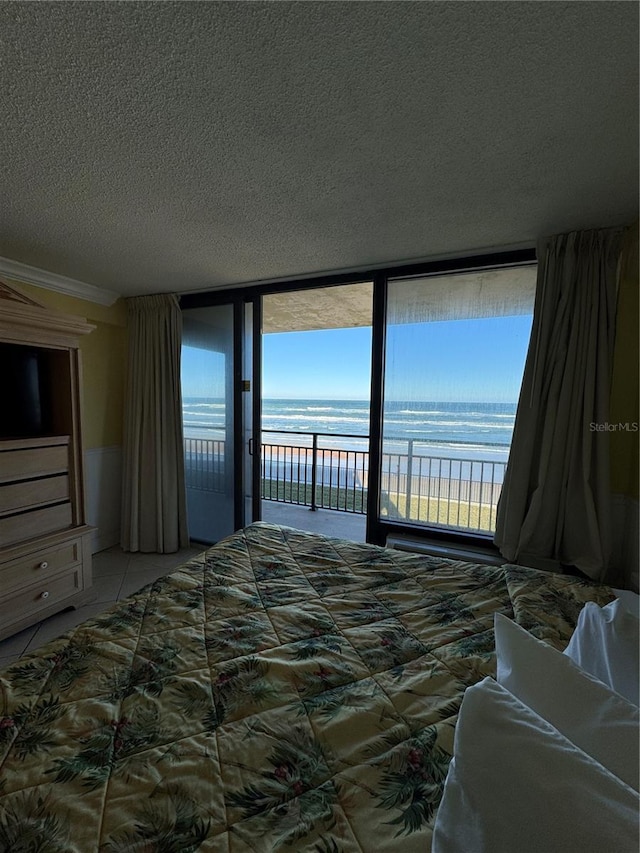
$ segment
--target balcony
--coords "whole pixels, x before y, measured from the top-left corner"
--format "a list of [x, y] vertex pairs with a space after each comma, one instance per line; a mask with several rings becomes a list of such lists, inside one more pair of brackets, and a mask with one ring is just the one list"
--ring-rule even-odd
[[[364, 541], [364, 518], [366, 514], [369, 462], [366, 437], [344, 434], [299, 433], [272, 430], [263, 433], [261, 491], [264, 519]], [[474, 459], [457, 450], [449, 457], [430, 455], [428, 442], [411, 439], [387, 442], [382, 458], [380, 516], [390, 521], [402, 521], [469, 534], [490, 534], [495, 530], [496, 511], [506, 465], [504, 461]], [[225, 454], [223, 438], [209, 439], [186, 437], [185, 443], [186, 488], [220, 493], [225, 491]]]

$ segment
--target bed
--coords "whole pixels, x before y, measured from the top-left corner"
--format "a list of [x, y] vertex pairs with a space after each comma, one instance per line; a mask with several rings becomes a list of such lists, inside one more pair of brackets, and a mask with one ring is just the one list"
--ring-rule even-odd
[[78, 853], [128, 851], [313, 851], [335, 853], [429, 850], [434, 822], [452, 752], [456, 720], [465, 688], [495, 674], [494, 613], [502, 613], [562, 652], [586, 601], [604, 605], [613, 600], [611, 589], [575, 578], [514, 566], [494, 567], [413, 555], [260, 523], [245, 528], [170, 574], [3, 671], [0, 681], [0, 850]]

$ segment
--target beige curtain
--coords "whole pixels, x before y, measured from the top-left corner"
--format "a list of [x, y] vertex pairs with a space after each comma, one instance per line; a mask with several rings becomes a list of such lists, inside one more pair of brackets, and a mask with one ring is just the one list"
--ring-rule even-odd
[[170, 553], [188, 545], [184, 472], [180, 375], [181, 317], [177, 298], [171, 295], [156, 295], [128, 299], [129, 341], [128, 374], [125, 415], [122, 519], [122, 547], [128, 551]]
[[639, 222], [637, 221], [625, 231], [621, 253], [621, 267], [616, 316], [616, 338], [614, 354], [610, 422], [616, 427], [610, 433], [613, 549], [610, 569], [605, 581], [614, 586], [639, 591], [640, 537], [639, 475], [640, 471], [639, 451], [640, 395], [639, 357], [640, 353], [639, 318]]
[[498, 508], [495, 541], [507, 560], [538, 565], [550, 564], [575, 566], [594, 579], [604, 579], [611, 552], [609, 462], [608, 420], [615, 323], [617, 273], [621, 236], [619, 228], [597, 231], [575, 232], [546, 239], [538, 247], [538, 276], [531, 343], [528, 352], [508, 466]]

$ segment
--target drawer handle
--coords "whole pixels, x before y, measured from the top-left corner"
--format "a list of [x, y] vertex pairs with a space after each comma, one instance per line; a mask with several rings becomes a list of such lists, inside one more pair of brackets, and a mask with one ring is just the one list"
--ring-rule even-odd
[[40, 598], [45, 599], [46, 599], [49, 597], [50, 593], [48, 591], [44, 591], [40, 594]]
[[43, 569], [43, 570], [48, 568], [49, 564], [47, 561], [42, 561], [38, 566], [39, 569]]

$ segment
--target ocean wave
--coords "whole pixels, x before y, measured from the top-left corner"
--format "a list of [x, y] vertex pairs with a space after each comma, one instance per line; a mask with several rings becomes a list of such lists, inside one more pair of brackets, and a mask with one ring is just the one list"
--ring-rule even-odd
[[221, 419], [224, 420], [224, 412], [219, 412], [205, 413], [197, 411], [183, 410], [183, 420], [189, 417], [201, 419], [205, 419], [202, 422], [206, 423], [211, 422], [219, 422]]
[[[428, 427], [466, 427], [472, 429], [511, 430], [511, 426], [507, 424], [487, 423], [479, 423], [462, 420], [448, 421], [423, 420], [418, 423], [414, 421], [398, 420], [389, 418], [385, 418], [383, 422], [387, 425], [401, 426], [406, 425], [409, 427], [421, 426]], [[407, 428], [406, 432], [415, 431]]]
[[340, 417], [344, 415], [358, 415], [363, 419], [368, 419], [369, 415], [369, 409], [361, 409], [330, 407], [293, 407], [275, 408], [271, 409], [267, 406], [263, 406], [263, 415], [266, 417], [273, 417], [282, 416], [282, 413], [300, 413], [300, 415], [310, 412], [335, 412]]
[[263, 421], [285, 421], [304, 422], [308, 421], [320, 424], [324, 424], [330, 422], [339, 422], [360, 423], [368, 427], [368, 418], [363, 418], [336, 416], [325, 416], [319, 417], [311, 415], [292, 415], [269, 413], [263, 413]]
[[[512, 429], [511, 424], [485, 422], [481, 423], [464, 420], [423, 420], [419, 421], [393, 418], [388, 417], [384, 419], [385, 426], [407, 427], [406, 432], [415, 432], [415, 427], [458, 428], [467, 428], [473, 430], [482, 429], [508, 431]], [[368, 417], [356, 417], [339, 414], [318, 416], [304, 413], [294, 414], [267, 412], [263, 412], [263, 421], [314, 422], [320, 426], [329, 423], [359, 423], [368, 428]]]
[[[277, 406], [270, 411], [280, 412], [305, 412], [310, 410], [310, 408], [306, 406]], [[269, 411], [268, 404], [263, 401], [263, 411]], [[318, 410], [332, 410], [334, 407], [323, 407], [323, 409]]]
[[[392, 416], [405, 415], [424, 417], [427, 416], [451, 416], [454, 412], [443, 410], [431, 410], [427, 411], [411, 410], [399, 410], [395, 411], [391, 409], [386, 409], [387, 413]], [[496, 418], [515, 420], [515, 414], [511, 414], [482, 412], [465, 411], [463, 412], [455, 412], [455, 414], [463, 414], [468, 418]], [[473, 421], [474, 425], [477, 422]]]
[[[451, 451], [455, 455], [473, 454], [488, 452], [493, 457], [493, 447], [498, 454], [508, 450], [516, 414], [505, 410], [506, 405], [474, 403], [457, 403], [405, 401], [395, 403], [388, 400], [384, 413], [384, 441], [386, 447], [398, 446], [400, 453], [403, 443], [405, 453], [408, 441], [413, 441], [416, 452], [447, 456]], [[335, 401], [331, 400], [300, 399], [300, 400], [263, 401], [262, 429], [265, 434], [274, 433], [273, 440], [293, 441], [284, 434], [276, 439], [277, 431], [308, 436], [308, 441], [314, 432], [320, 434], [322, 443], [349, 444], [349, 439], [340, 437], [341, 433], [361, 437], [365, 442], [369, 431], [369, 402], [356, 400]], [[200, 398], [183, 399], [183, 421], [190, 430], [206, 436], [206, 430], [224, 429], [225, 403], [218, 398]]]
[[488, 418], [486, 417], [495, 418], [515, 418], [515, 414], [496, 413], [490, 412], [463, 411], [465, 412], [457, 412], [453, 413], [449, 412], [445, 412], [444, 414], [456, 414], [460, 415], [463, 414], [467, 417], [474, 418]]
[[206, 409], [220, 409], [225, 407], [225, 402], [209, 403], [203, 403], [185, 402], [183, 405], [183, 411], [185, 410], [185, 406], [187, 406], [191, 409], [199, 408]]
[[[408, 415], [430, 415], [449, 414], [442, 410], [418, 410], [404, 409], [402, 410], [398, 410], [393, 412], [393, 414]], [[392, 411], [390, 408], [387, 410]]]

